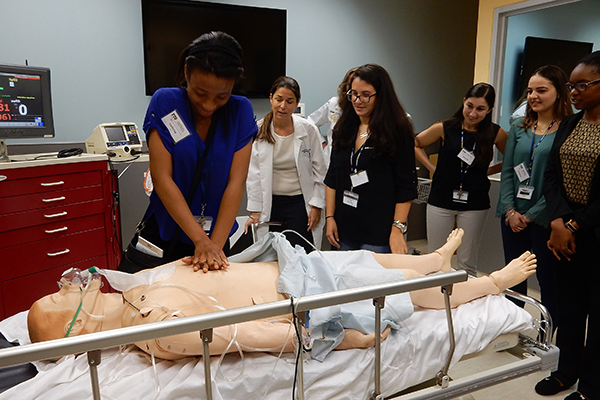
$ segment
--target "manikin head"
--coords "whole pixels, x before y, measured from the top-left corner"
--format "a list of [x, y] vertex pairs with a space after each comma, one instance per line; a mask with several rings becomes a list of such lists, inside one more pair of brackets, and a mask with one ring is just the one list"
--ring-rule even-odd
[[99, 330], [99, 325], [92, 316], [102, 311], [102, 294], [99, 290], [102, 284], [98, 276], [91, 276], [87, 278], [82, 278], [79, 270], [70, 269], [64, 273], [59, 284], [60, 288], [58, 292], [44, 297], [35, 302], [29, 310], [28, 319], [28, 327], [30, 339], [32, 343], [93, 332]]

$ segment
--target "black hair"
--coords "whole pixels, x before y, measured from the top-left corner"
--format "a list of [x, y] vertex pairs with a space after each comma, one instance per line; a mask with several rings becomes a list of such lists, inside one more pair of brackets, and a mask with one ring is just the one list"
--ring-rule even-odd
[[230, 78], [236, 81], [243, 75], [244, 70], [242, 62], [243, 58], [243, 52], [239, 43], [230, 35], [226, 33], [218, 31], [212, 31], [202, 35], [189, 44], [180, 54], [176, 78], [177, 84], [181, 87], [187, 87], [185, 72], [186, 66], [188, 74], [195, 70], [200, 70], [205, 72], [214, 74], [218, 77]]
[[600, 74], [600, 50], [593, 52], [583, 57], [578, 63], [578, 66], [582, 64], [593, 68], [594, 72]]

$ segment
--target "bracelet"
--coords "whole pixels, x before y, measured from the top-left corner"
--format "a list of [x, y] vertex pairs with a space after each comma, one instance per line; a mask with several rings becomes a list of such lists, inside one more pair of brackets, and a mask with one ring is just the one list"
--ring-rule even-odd
[[259, 218], [254, 217], [251, 215], [249, 215], [249, 218], [255, 221], [259, 221]]
[[573, 220], [571, 219], [565, 223], [565, 227], [568, 229], [573, 233], [575, 233], [577, 230], [573, 224]]
[[330, 216], [326, 216], [326, 219], [335, 217], [332, 215], [328, 215]]
[[516, 212], [516, 210], [512, 209], [510, 210], [506, 213], [505, 223], [506, 222], [508, 223], [510, 219]]

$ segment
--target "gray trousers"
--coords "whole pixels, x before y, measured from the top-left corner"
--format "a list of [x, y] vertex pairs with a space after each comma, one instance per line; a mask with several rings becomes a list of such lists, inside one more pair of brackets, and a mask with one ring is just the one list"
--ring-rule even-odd
[[428, 250], [431, 252], [442, 246], [446, 241], [449, 234], [454, 228], [462, 228], [464, 232], [462, 243], [457, 250], [457, 254], [458, 268], [466, 270], [469, 274], [476, 275], [479, 247], [481, 238], [489, 210], [462, 211], [450, 210], [427, 204], [427, 228]]

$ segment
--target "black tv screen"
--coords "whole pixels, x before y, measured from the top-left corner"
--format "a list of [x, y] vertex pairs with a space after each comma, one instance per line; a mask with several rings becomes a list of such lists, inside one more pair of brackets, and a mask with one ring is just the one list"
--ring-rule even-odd
[[521, 70], [521, 76], [518, 94], [522, 94], [527, 87], [529, 78], [535, 71], [539, 67], [550, 64], [555, 65], [563, 69], [568, 76], [581, 58], [586, 55], [592, 52], [593, 47], [592, 43], [544, 38], [528, 36], [525, 40]]
[[266, 97], [273, 82], [280, 76], [285, 75], [286, 59], [286, 25], [287, 19], [286, 10], [242, 6], [183, 0], [142, 0], [142, 12], [146, 94], [151, 95], [160, 87], [177, 86], [175, 79], [179, 55], [183, 49], [195, 39], [204, 33], [212, 31], [222, 31], [234, 36], [243, 48], [244, 75], [234, 89], [234, 93], [250, 97]]

